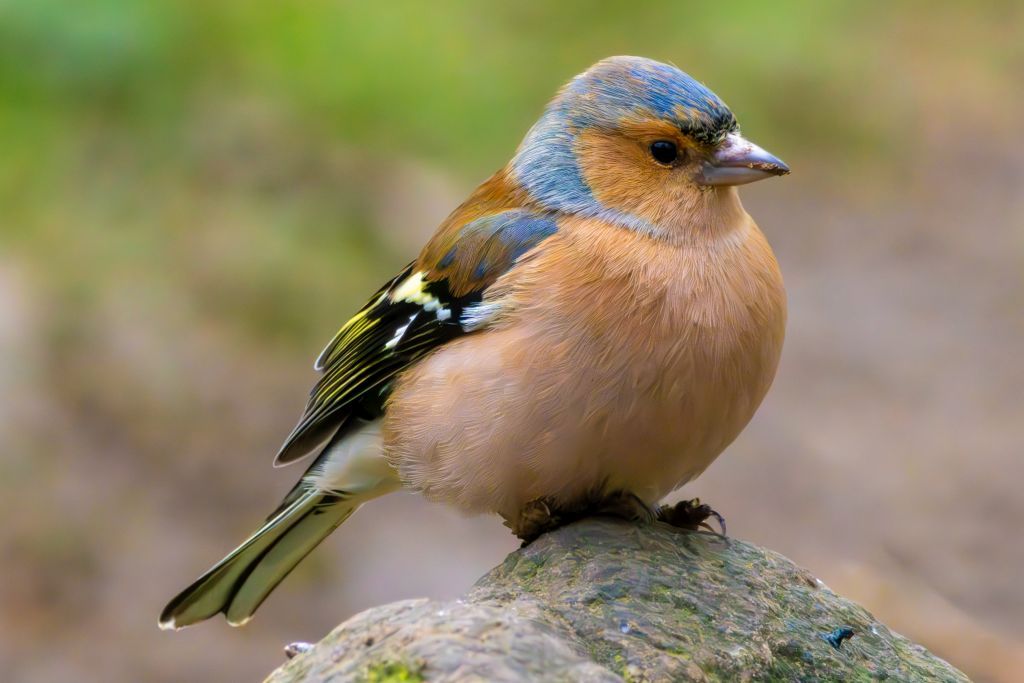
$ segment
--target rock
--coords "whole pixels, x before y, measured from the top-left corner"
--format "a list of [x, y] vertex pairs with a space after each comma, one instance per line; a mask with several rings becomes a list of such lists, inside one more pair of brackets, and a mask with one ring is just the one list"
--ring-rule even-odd
[[643, 527], [595, 518], [550, 533], [509, 556], [457, 601], [410, 600], [370, 609], [341, 624], [311, 650], [286, 663], [267, 679], [270, 683], [308, 683], [328, 681], [718, 681], [968, 681], [966, 676], [922, 647], [889, 630], [863, 608], [833, 593], [812, 575], [780, 555], [738, 540], [678, 530], [661, 524]]

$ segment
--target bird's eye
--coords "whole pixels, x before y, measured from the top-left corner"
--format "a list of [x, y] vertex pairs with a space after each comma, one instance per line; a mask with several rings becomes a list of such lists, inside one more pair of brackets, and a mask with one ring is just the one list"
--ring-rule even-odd
[[666, 140], [658, 140], [650, 144], [650, 152], [653, 158], [658, 162], [662, 164], [671, 164], [679, 157], [679, 151], [677, 146], [674, 142]]

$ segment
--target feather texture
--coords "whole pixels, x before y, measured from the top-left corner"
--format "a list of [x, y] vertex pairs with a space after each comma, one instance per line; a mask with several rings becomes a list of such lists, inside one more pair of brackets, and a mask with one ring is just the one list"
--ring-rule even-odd
[[767, 241], [730, 191], [710, 193], [704, 198], [716, 207], [678, 205], [679, 214], [710, 210], [722, 220], [703, 223], [702, 237], [676, 244], [590, 219], [567, 219], [543, 249], [492, 285], [484, 302], [500, 310], [482, 333], [455, 340], [403, 373], [397, 380], [384, 417], [385, 454], [407, 487], [468, 512], [497, 511], [514, 527], [521, 506], [540, 497], [569, 502], [601, 487], [630, 491], [650, 505], [703, 471], [747, 424], [772, 382], [782, 347], [786, 309], [781, 277]]
[[506, 166], [482, 184], [444, 221], [416, 260], [374, 294], [325, 347], [314, 366], [321, 373], [297, 425], [277, 454], [276, 465], [317, 454], [306, 473], [258, 532], [168, 605], [161, 624], [175, 628], [223, 611], [233, 623], [243, 623], [294, 565], [361, 503], [404, 486], [469, 512], [495, 511], [516, 528], [524, 505], [538, 499], [571, 505], [617, 489], [650, 505], [704, 470], [741, 431], [770, 387], [781, 350], [786, 312], [781, 276], [766, 239], [741, 206], [733, 181], [789, 171], [780, 161], [741, 139], [732, 113], [715, 94], [676, 67], [637, 57], [612, 57], [575, 78], [553, 99]]
[[436, 348], [457, 337], [482, 328], [480, 315], [473, 316], [465, 326], [464, 311], [480, 302], [488, 288], [524, 254], [558, 230], [555, 222], [549, 216], [524, 209], [502, 211], [456, 224], [445, 234], [448, 239], [428, 245], [419, 261], [410, 265], [374, 295], [368, 303], [340, 329], [318, 358], [314, 367], [322, 372], [298, 423], [279, 451], [274, 464], [283, 465], [321, 451], [329, 442], [344, 435], [362, 420], [380, 417], [396, 374]]

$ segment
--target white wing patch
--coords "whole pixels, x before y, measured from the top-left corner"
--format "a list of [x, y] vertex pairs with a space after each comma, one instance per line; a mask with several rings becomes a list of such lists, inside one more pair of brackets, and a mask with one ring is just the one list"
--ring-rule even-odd
[[406, 301], [418, 303], [422, 303], [422, 298], [426, 296], [423, 288], [425, 272], [421, 271], [412, 274], [390, 292], [390, 297], [392, 301]]
[[419, 314], [418, 312], [411, 315], [408, 322], [397, 330], [396, 333], [392, 339], [385, 343], [385, 349], [392, 349], [396, 347], [401, 340], [412, 323]]
[[425, 290], [426, 283], [424, 280], [425, 272], [421, 271], [412, 274], [390, 292], [390, 297], [393, 302], [402, 301], [419, 305], [427, 312], [433, 312], [438, 321], [448, 320], [451, 316], [451, 310], [443, 305], [439, 299]]
[[477, 330], [486, 326], [497, 317], [501, 309], [500, 304], [493, 302], [483, 302], [466, 307], [463, 311], [460, 321], [461, 326], [464, 331], [469, 332]]

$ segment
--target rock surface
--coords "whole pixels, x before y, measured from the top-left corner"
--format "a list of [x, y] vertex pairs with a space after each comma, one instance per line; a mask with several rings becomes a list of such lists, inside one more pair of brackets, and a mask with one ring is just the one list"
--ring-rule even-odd
[[[640, 527], [609, 520], [587, 520], [545, 535], [526, 548], [512, 553], [457, 602], [410, 600], [370, 609], [341, 624], [310, 651], [288, 662], [269, 677], [269, 683], [305, 683], [333, 681], [610, 681], [968, 681], [966, 676], [941, 659], [881, 625], [863, 608], [834, 594], [817, 579], [782, 556], [738, 540], [677, 530], [663, 525]], [[825, 636], [847, 626], [854, 631], [852, 638], [835, 647]]]

